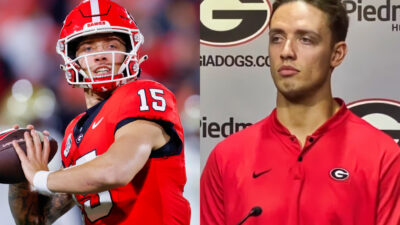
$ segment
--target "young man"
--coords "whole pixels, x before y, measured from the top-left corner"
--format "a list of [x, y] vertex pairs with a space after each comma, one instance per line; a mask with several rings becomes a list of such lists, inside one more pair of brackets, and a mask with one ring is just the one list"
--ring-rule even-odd
[[306, 225], [318, 224], [331, 225], [391, 225], [400, 224], [400, 150], [393, 140], [349, 111], [342, 100], [332, 98], [331, 85], [331, 76], [334, 69], [341, 64], [346, 54], [347, 49], [345, 41], [348, 25], [348, 17], [340, 0], [278, 0], [274, 2], [269, 34], [269, 54], [271, 61], [271, 73], [277, 89], [277, 107], [267, 118], [231, 136], [216, 146], [210, 155], [201, 178], [201, 225], [237, 224], [250, 215], [243, 224]]
[[81, 210], [86, 224], [160, 224], [190, 224], [190, 206], [182, 194], [186, 180], [183, 145], [184, 141], [183, 131], [173, 94], [162, 85], [153, 81], [136, 80], [140, 72], [139, 65], [142, 61], [138, 55], [139, 48], [143, 41], [143, 37], [129, 13], [119, 5], [108, 0], [86, 0], [72, 10], [65, 20], [56, 51], [64, 57], [67, 82], [73, 85], [84, 88], [85, 98], [88, 110], [75, 118], [67, 127], [61, 147], [62, 161], [65, 169], [49, 173], [47, 166], [49, 147], [47, 137], [42, 147], [38, 137], [33, 128], [30, 135], [26, 132], [27, 154], [14, 142], [14, 146], [20, 158], [25, 175], [30, 184], [39, 192], [51, 196], [46, 198], [28, 190], [27, 184], [11, 185], [10, 190], [10, 205], [17, 224], [49, 224], [55, 220], [72, 206], [71, 193]]

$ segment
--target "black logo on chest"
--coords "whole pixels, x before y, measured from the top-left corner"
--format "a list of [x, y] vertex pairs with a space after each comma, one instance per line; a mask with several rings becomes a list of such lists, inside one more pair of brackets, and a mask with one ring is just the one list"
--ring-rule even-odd
[[84, 134], [82, 133], [80, 134], [79, 134], [76, 140], [77, 144], [78, 144], [82, 141]]
[[330, 171], [330, 176], [334, 179], [339, 181], [343, 181], [348, 179], [349, 175], [349, 172], [346, 170], [342, 168], [336, 168]]
[[267, 173], [271, 171], [271, 169], [267, 169], [267, 170], [256, 173], [254, 170], [252, 177], [253, 175], [253, 178], [258, 178], [258, 177]]

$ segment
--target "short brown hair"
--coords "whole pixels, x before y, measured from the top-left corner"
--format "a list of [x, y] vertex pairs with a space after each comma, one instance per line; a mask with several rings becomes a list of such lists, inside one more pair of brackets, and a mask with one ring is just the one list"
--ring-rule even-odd
[[319, 9], [327, 14], [330, 28], [332, 35], [333, 43], [336, 43], [340, 41], [344, 41], [346, 39], [349, 23], [349, 19], [345, 8], [341, 1], [342, 0], [276, 0], [273, 4], [273, 10], [271, 18], [276, 10], [281, 6], [286, 3], [297, 1], [302, 1], [307, 3]]

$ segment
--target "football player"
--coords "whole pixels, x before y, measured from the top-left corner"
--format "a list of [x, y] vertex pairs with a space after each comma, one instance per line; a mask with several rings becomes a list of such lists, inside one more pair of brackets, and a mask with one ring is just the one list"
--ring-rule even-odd
[[27, 155], [15, 142], [14, 145], [20, 158], [25, 175], [30, 184], [40, 193], [30, 191], [27, 183], [10, 186], [10, 205], [16, 224], [50, 224], [72, 207], [74, 199], [81, 210], [86, 224], [190, 224], [190, 207], [188, 201], [182, 195], [186, 179], [184, 157], [184, 135], [173, 94], [161, 84], [147, 80], [137, 80], [140, 73], [140, 64], [147, 56], [140, 58], [138, 53], [144, 39], [128, 11], [119, 5], [109, 0], [86, 0], [72, 10], [65, 20], [57, 46], [57, 51], [63, 58], [66, 64], [61, 66], [65, 71], [68, 83], [84, 89], [87, 110], [72, 120], [66, 129], [61, 148], [63, 169], [54, 172], [48, 171], [47, 162], [49, 147], [47, 137], [42, 146], [34, 129], [26, 133]]

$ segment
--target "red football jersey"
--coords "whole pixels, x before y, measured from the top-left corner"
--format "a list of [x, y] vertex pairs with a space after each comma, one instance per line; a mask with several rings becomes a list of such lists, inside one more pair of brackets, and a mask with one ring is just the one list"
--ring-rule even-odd
[[236, 225], [255, 207], [260, 207], [262, 211], [261, 215], [249, 217], [244, 224], [261, 225], [271, 224], [278, 225], [400, 225], [400, 150], [392, 138], [373, 127], [347, 109], [341, 100], [341, 109], [309, 137], [302, 149], [296, 137], [289, 132], [277, 119], [276, 110], [265, 119], [227, 138], [214, 149], [209, 157], [201, 178], [201, 225]]
[[190, 207], [188, 202], [182, 195], [186, 179], [184, 157], [184, 135], [176, 105], [174, 95], [162, 85], [153, 81], [141, 81], [137, 80], [124, 85], [115, 90], [111, 97], [101, 102], [75, 118], [67, 127], [62, 145], [62, 161], [65, 168], [85, 163], [106, 152], [114, 140], [114, 135], [117, 130], [126, 124], [138, 119], [149, 120], [160, 124], [171, 137], [168, 143], [161, 148], [152, 152], [149, 159], [142, 170], [138, 173], [130, 183], [125, 186], [94, 194], [82, 195], [78, 194], [74, 196], [84, 216], [86, 224], [124, 224], [128, 225], [135, 224], [157, 225], [172, 224], [189, 224], [190, 218]]

